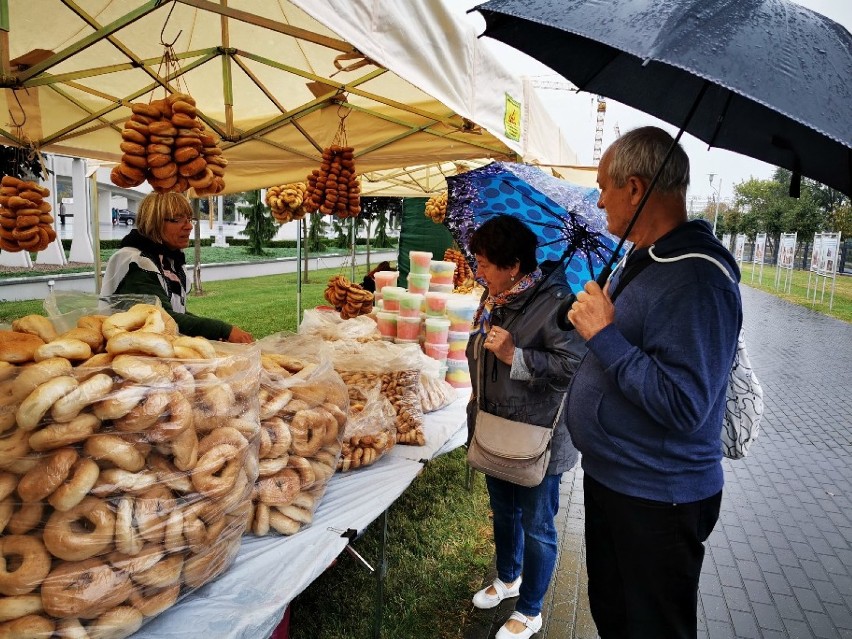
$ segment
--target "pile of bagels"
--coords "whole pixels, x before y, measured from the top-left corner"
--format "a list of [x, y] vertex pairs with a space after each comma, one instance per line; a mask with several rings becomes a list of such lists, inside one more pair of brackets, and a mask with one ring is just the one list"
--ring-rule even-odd
[[189, 94], [173, 93], [165, 98], [146, 103], [131, 103], [132, 116], [123, 126], [120, 148], [123, 153], [120, 163], [111, 171], [111, 181], [119, 187], [128, 188], [140, 185], [146, 180], [156, 192], [184, 192], [192, 187], [198, 196], [218, 194], [225, 188], [224, 174], [227, 163], [216, 140], [197, 116], [195, 101]]
[[158, 306], [139, 304], [122, 313], [81, 316], [74, 327], [59, 333], [49, 319], [34, 314], [14, 321], [11, 330], [0, 333], [0, 637], [127, 637], [186, 594], [215, 578], [231, 564], [252, 514], [252, 499], [258, 474], [260, 357], [258, 348], [214, 344], [203, 338], [179, 336], [174, 320]]
[[373, 310], [374, 302], [374, 295], [357, 284], [353, 284], [345, 276], [338, 274], [330, 278], [324, 293], [324, 297], [334, 308], [339, 310], [341, 319], [348, 319], [362, 315], [370, 314]]
[[56, 238], [50, 204], [44, 200], [51, 192], [34, 181], [27, 181], [8, 175], [0, 178], [0, 251], [17, 252], [25, 250], [35, 252], [44, 250]]
[[389, 400], [378, 392], [367, 393], [357, 388], [349, 388], [350, 401], [348, 421], [345, 429], [340, 458], [336, 469], [341, 472], [347, 472], [372, 465], [387, 453], [396, 444], [396, 417], [394, 409]]
[[271, 187], [267, 190], [265, 198], [266, 203], [270, 208], [273, 218], [281, 224], [303, 219], [307, 212], [303, 205], [307, 192], [307, 184], [303, 182], [294, 183]]
[[341, 379], [331, 367], [305, 363], [280, 354], [263, 352], [261, 359], [260, 417], [261, 433], [259, 452], [259, 471], [252, 502], [253, 509], [248, 529], [258, 536], [274, 534], [291, 535], [312, 523], [314, 511], [337, 467], [349, 405], [347, 391]]

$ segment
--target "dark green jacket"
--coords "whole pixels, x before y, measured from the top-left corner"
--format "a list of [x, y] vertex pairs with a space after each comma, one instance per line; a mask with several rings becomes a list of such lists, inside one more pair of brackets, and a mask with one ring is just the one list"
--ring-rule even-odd
[[131, 264], [128, 273], [118, 286], [114, 294], [134, 294], [153, 295], [160, 299], [163, 307], [173, 318], [176, 322], [180, 333], [189, 336], [201, 336], [213, 340], [227, 340], [233, 326], [220, 320], [201, 317], [190, 313], [179, 313], [174, 311], [157, 274], [141, 269], [137, 264]]

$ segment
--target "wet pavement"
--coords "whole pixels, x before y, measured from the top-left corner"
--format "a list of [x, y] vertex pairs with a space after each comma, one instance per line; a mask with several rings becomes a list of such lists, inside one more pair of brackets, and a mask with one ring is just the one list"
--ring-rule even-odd
[[[726, 482], [719, 522], [708, 541], [700, 584], [698, 638], [708, 639], [852, 638], [852, 391], [852, 325], [819, 314], [810, 309], [787, 303], [769, 294], [742, 285], [747, 343], [751, 360], [764, 389], [766, 407], [761, 433], [746, 460], [724, 460]], [[588, 607], [584, 556], [582, 471], [578, 467], [563, 476], [558, 524], [560, 551], [556, 572], [545, 599], [543, 628], [535, 639], [595, 639], [597, 635]], [[513, 601], [505, 601], [492, 611], [473, 610], [471, 622], [464, 632], [465, 639], [491, 639], [513, 610]], [[496, 574], [492, 568], [482, 584], [490, 583]]]

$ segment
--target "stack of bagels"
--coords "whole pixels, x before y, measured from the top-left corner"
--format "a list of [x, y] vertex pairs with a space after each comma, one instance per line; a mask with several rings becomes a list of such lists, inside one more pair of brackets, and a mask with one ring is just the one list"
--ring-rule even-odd
[[265, 198], [266, 203], [270, 208], [273, 218], [281, 224], [303, 219], [307, 212], [303, 205], [307, 190], [307, 184], [302, 182], [270, 187], [267, 191]]
[[121, 162], [111, 171], [111, 181], [122, 188], [136, 187], [146, 181], [158, 192], [184, 192], [193, 187], [197, 195], [212, 195], [220, 192], [225, 188], [224, 173], [227, 162], [214, 137], [207, 131], [203, 122], [198, 118], [194, 99], [187, 94], [174, 93], [165, 98], [146, 103], [131, 103], [132, 115], [122, 129]]
[[248, 529], [256, 535], [282, 534], [290, 535], [311, 524], [314, 511], [336, 469], [349, 405], [347, 390], [339, 376], [328, 366], [309, 365], [280, 354], [264, 352], [261, 357], [262, 366], [260, 400], [261, 434], [259, 456], [259, 470]]
[[51, 213], [51, 205], [43, 199], [50, 195], [50, 191], [33, 181], [25, 181], [13, 176], [6, 175], [0, 181], [0, 249], [9, 252], [18, 252], [24, 250], [36, 252], [46, 249], [48, 245], [56, 239], [56, 233], [53, 226], [54, 219]]
[[190, 591], [213, 579], [227, 568], [237, 552], [251, 509], [251, 497], [258, 471], [257, 452], [260, 439], [258, 404], [259, 350], [216, 345], [203, 338], [179, 336], [174, 320], [159, 307], [140, 304], [123, 313], [81, 316], [74, 328], [59, 333], [48, 319], [34, 314], [12, 322], [12, 330], [0, 333], [0, 637], [127, 637]]
[[324, 293], [324, 297], [334, 308], [339, 310], [341, 319], [348, 319], [362, 315], [370, 314], [373, 310], [374, 304], [374, 295], [357, 284], [353, 284], [344, 275], [335, 275], [330, 278]]

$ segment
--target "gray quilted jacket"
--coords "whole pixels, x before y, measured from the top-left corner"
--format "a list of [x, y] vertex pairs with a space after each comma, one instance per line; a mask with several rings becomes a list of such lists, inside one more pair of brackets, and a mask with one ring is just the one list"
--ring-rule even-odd
[[[469, 441], [472, 436], [478, 406], [476, 398], [480, 395], [478, 366], [482, 363], [484, 383], [483, 406], [488, 412], [509, 419], [544, 426], [551, 425], [571, 379], [586, 349], [584, 342], [575, 331], [566, 332], [558, 329], [555, 311], [560, 302], [571, 293], [561, 269], [545, 281], [541, 291], [535, 296], [536, 286], [506, 305], [495, 308], [492, 317], [492, 325], [504, 327], [511, 333], [515, 346], [523, 349], [524, 362], [532, 377], [523, 381], [510, 379], [511, 367], [501, 362], [491, 353], [481, 348], [482, 335], [472, 335], [467, 348], [467, 352], [473, 388], [472, 398], [467, 407]], [[553, 434], [550, 462], [546, 474], [560, 474], [570, 469], [576, 462], [578, 454], [571, 441], [567, 428], [565, 409]], [[535, 299], [519, 314], [525, 302], [534, 295]]]

